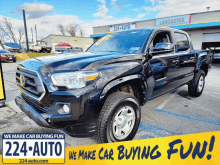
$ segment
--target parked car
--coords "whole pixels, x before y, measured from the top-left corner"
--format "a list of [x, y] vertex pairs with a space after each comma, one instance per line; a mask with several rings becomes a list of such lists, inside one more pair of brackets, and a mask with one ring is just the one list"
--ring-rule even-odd
[[1, 61], [11, 61], [16, 62], [16, 55], [15, 54], [10, 52], [10, 51], [3, 49], [1, 50], [0, 51]]
[[83, 52], [83, 48], [81, 47], [74, 47], [73, 50], [75, 50], [77, 52]]
[[214, 49], [216, 50], [212, 50], [212, 58], [213, 62], [215, 60], [220, 60], [220, 49]]
[[39, 57], [22, 62], [18, 67], [16, 75], [17, 87], [21, 93], [15, 99], [16, 103], [24, 113], [25, 113], [40, 126], [60, 129], [72, 136], [96, 136], [100, 143], [104, 143], [120, 141], [132, 140], [138, 129], [141, 119], [141, 107], [149, 101], [161, 95], [184, 85], [188, 85], [189, 95], [196, 97], [200, 96], [203, 91], [205, 83], [205, 78], [211, 67], [210, 50], [194, 51], [189, 35], [184, 31], [166, 28], [145, 28], [141, 29], [135, 29], [117, 32], [105, 36], [92, 45], [85, 53], [69, 55]]
[[79, 47], [75, 47], [72, 49], [68, 49], [65, 51], [59, 54], [73, 53], [78, 53], [83, 52], [83, 48]]

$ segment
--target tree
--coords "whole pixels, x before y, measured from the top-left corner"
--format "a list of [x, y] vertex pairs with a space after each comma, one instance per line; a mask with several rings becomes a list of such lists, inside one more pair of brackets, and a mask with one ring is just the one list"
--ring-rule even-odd
[[84, 29], [82, 28], [80, 28], [80, 36], [83, 37], [85, 33]]
[[20, 46], [21, 44], [21, 40], [24, 34], [24, 29], [21, 27], [19, 27], [18, 30], [18, 42]]
[[79, 25], [72, 23], [73, 24], [69, 24], [67, 27], [67, 31], [71, 36], [75, 37], [76, 35], [77, 30], [79, 29]]
[[3, 21], [4, 26], [0, 25], [0, 29], [4, 34], [6, 36], [12, 40], [16, 43], [17, 43], [17, 40], [16, 40], [14, 32], [12, 22], [11, 24], [10, 20], [5, 17], [4, 16]]
[[5, 41], [5, 35], [1, 30], [0, 33], [0, 45], [3, 49], [5, 47], [3, 46]]
[[20, 46], [22, 42], [21, 41], [24, 34], [24, 30], [23, 27], [18, 27], [17, 30], [18, 33], [15, 34], [13, 26], [11, 22], [8, 18], [4, 17], [2, 23], [4, 24], [0, 24], [0, 43], [2, 46], [6, 38], [7, 39], [12, 40], [14, 42], [19, 44]]
[[60, 32], [61, 32], [63, 36], [65, 36], [66, 30], [65, 26], [64, 26], [61, 24], [60, 23], [57, 27]]

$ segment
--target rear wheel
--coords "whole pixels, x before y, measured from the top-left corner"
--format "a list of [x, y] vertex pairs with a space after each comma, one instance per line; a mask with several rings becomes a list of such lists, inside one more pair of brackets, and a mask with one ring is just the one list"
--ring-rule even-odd
[[205, 74], [203, 70], [201, 70], [195, 74], [194, 78], [190, 83], [188, 86], [188, 89], [189, 95], [196, 97], [198, 97], [202, 94], [205, 84]]
[[99, 116], [99, 118], [97, 122], [96, 131], [96, 137], [100, 143], [105, 143], [123, 141], [132, 140], [136, 133], [138, 129], [140, 123], [141, 113], [140, 106], [137, 99], [132, 95], [124, 92], [116, 92], [109, 95], [109, 96], [106, 100]]
[[15, 60], [12, 61], [15, 62], [16, 62], [16, 58]]

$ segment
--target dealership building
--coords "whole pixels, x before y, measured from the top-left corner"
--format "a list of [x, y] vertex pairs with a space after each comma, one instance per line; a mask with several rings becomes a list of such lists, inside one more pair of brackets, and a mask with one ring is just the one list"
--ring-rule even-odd
[[52, 52], [55, 52], [55, 46], [61, 43], [67, 43], [73, 47], [79, 47], [83, 48], [83, 52], [84, 51], [93, 43], [93, 39], [89, 37], [74, 37], [70, 36], [56, 35], [50, 34], [52, 35], [49, 35], [43, 39], [41, 40], [47, 43], [47, 46], [52, 47]]
[[147, 20], [131, 22], [121, 24], [117, 24], [102, 26], [93, 27], [93, 35], [89, 36], [95, 41], [96, 41], [101, 37], [107, 35], [105, 34], [113, 33], [117, 31], [131, 29], [141, 28], [154, 27], [168, 27], [172, 28], [179, 29], [186, 31], [190, 36], [195, 49], [205, 49], [211, 47], [220, 47], [220, 10], [216, 11], [209, 11], [184, 15], [180, 15], [176, 16], [160, 18], [156, 19]]

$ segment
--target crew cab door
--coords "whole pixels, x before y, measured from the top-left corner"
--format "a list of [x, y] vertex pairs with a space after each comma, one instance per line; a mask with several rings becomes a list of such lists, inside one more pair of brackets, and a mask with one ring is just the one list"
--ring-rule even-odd
[[151, 98], [152, 98], [156, 97], [173, 89], [179, 85], [176, 82], [177, 78], [179, 75], [178, 71], [179, 65], [179, 58], [177, 54], [175, 53], [173, 47], [169, 50], [167, 50], [155, 51], [155, 48], [158, 43], [162, 43], [160, 44], [166, 43], [172, 45], [174, 40], [173, 41], [172, 32], [170, 31], [166, 31], [162, 30], [164, 31], [159, 31], [156, 33], [154, 35], [149, 46], [149, 52], [152, 56], [152, 57], [148, 62], [151, 67], [152, 73], [155, 80], [155, 84]]
[[189, 37], [187, 34], [179, 32], [180, 31], [174, 31], [175, 47], [175, 53], [177, 53], [179, 57], [179, 76], [180, 74], [179, 80], [180, 78], [179, 83], [182, 84], [186, 83], [192, 79], [193, 79], [195, 67], [196, 65], [196, 57], [195, 53], [192, 49], [192, 46], [190, 42]]

